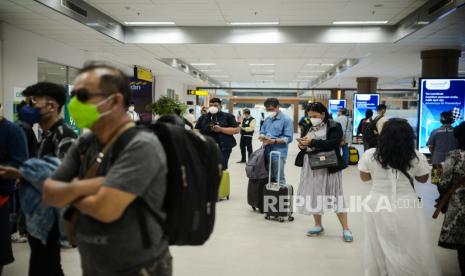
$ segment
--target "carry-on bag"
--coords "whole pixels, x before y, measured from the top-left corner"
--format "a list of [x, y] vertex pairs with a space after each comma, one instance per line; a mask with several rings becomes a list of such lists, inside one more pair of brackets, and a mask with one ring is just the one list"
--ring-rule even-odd
[[225, 170], [224, 170], [222, 175], [219, 190], [219, 194], [218, 196], [219, 200], [223, 200], [225, 199], [229, 200], [230, 194], [230, 176], [229, 171]]
[[349, 147], [349, 165], [357, 165], [359, 161], [359, 150], [354, 147]]
[[[284, 222], [286, 218], [290, 221], [294, 221], [293, 212], [293, 185], [280, 185], [279, 180], [281, 175], [280, 170], [281, 166], [284, 166], [281, 162], [281, 153], [277, 151], [270, 151], [269, 168], [269, 183], [263, 187], [263, 193], [264, 199], [263, 210], [265, 214], [265, 219], [269, 220], [274, 219], [280, 222]], [[272, 159], [275, 155], [278, 159], [278, 168], [276, 168], [278, 173], [277, 178], [275, 181], [271, 178], [271, 173]]]
[[263, 190], [265, 185], [268, 184], [268, 178], [264, 178], [262, 179], [249, 179], [248, 185], [247, 196], [247, 201], [254, 211], [257, 210], [261, 213], [263, 213]]

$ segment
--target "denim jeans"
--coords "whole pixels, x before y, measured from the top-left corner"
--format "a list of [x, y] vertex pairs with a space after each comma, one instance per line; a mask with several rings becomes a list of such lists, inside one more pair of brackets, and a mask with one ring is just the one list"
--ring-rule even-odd
[[341, 146], [342, 150], [342, 155], [344, 163], [347, 165], [349, 164], [349, 145], [347, 144], [345, 144]]
[[277, 156], [279, 155], [273, 154], [271, 158], [271, 181], [277, 181], [278, 175], [278, 165], [279, 167], [280, 176], [279, 183], [280, 185], [284, 185], [286, 184], [284, 171], [286, 160], [286, 156], [281, 155], [281, 159]]

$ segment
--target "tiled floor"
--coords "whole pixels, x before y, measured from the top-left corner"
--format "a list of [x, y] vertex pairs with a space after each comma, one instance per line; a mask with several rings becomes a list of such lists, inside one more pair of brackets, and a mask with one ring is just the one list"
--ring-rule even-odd
[[[305, 231], [314, 223], [311, 217], [297, 215], [294, 222], [279, 223], [265, 220], [263, 216], [253, 212], [247, 204], [246, 194], [247, 182], [243, 164], [235, 164], [239, 159], [239, 149], [235, 148], [230, 161], [231, 185], [231, 200], [220, 202], [217, 206], [217, 219], [213, 235], [206, 245], [199, 247], [173, 247], [171, 250], [174, 257], [174, 275], [254, 276], [258, 275], [277, 276], [292, 276], [313, 275], [318, 276], [363, 275], [363, 241], [364, 235], [362, 214], [354, 213], [349, 215], [349, 222], [356, 240], [348, 245], [341, 240], [341, 229], [335, 214], [327, 214], [323, 218], [326, 234], [320, 237], [309, 238], [305, 236]], [[16, 244], [14, 247], [16, 262], [5, 268], [4, 275], [8, 276], [27, 275], [28, 249], [27, 244]], [[343, 173], [345, 195], [366, 195], [370, 188], [358, 180], [358, 172], [355, 167], [351, 167]], [[435, 247], [445, 276], [459, 275], [456, 252]], [[79, 256], [76, 250], [63, 250], [62, 257], [66, 275], [73, 276], [80, 275]], [[417, 192], [424, 197], [425, 215], [429, 217], [432, 212], [432, 200], [436, 195], [434, 185], [417, 185]], [[297, 188], [300, 172], [293, 164], [297, 151], [293, 143], [286, 168], [286, 175], [288, 182]], [[442, 217], [435, 221], [431, 220], [432, 237], [430, 242], [436, 245]], [[123, 259], [125, 252], [118, 252]]]

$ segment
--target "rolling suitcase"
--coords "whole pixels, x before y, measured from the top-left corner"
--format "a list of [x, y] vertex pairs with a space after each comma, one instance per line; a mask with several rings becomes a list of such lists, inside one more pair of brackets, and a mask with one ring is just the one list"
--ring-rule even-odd
[[359, 151], [354, 147], [349, 147], [349, 165], [357, 165], [359, 161]]
[[230, 176], [229, 171], [225, 170], [223, 172], [220, 184], [219, 191], [219, 196], [218, 194], [219, 200], [221, 200], [225, 199], [229, 200], [230, 194]]
[[[284, 222], [287, 216], [288, 221], [293, 221], [294, 217], [292, 216], [293, 212], [293, 185], [280, 185], [279, 182], [280, 177], [281, 157], [281, 153], [277, 151], [270, 152], [269, 172], [269, 176], [270, 182], [263, 187], [263, 202], [265, 217], [265, 219], [269, 220], [274, 219], [280, 222]], [[272, 163], [271, 161], [273, 155], [277, 155], [279, 159], [278, 164], [278, 174], [277, 181], [273, 181], [271, 177], [271, 167]]]
[[268, 178], [263, 178], [265, 179], [249, 179], [248, 185], [247, 198], [248, 203], [252, 208], [254, 211], [258, 209], [260, 213], [263, 213], [263, 191], [264, 187], [268, 182]]

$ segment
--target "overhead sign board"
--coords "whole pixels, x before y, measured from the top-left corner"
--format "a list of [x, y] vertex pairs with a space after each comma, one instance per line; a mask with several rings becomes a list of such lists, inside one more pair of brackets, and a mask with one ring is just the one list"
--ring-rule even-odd
[[143, 80], [150, 82], [153, 82], [153, 75], [151, 71], [147, 69], [135, 66], [134, 69], [134, 76], [136, 79]]
[[209, 94], [209, 92], [205, 90], [188, 90], [187, 93], [189, 95], [205, 96], [208, 96]]

